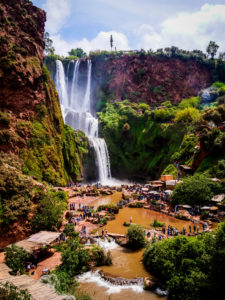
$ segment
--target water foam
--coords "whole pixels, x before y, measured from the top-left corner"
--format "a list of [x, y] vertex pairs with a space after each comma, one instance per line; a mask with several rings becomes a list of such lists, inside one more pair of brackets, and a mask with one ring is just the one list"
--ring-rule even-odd
[[90, 283], [96, 283], [97, 286], [106, 288], [107, 289], [106, 293], [109, 294], [117, 294], [121, 292], [123, 290], [130, 289], [134, 292], [138, 293], [142, 293], [144, 291], [142, 283], [136, 284], [132, 284], [120, 286], [121, 285], [115, 285], [103, 279], [99, 273], [99, 271], [92, 272], [90, 271], [86, 273], [85, 273], [80, 276], [77, 277], [77, 278], [80, 283], [84, 282], [85, 283], [89, 282]]
[[96, 244], [100, 247], [107, 251], [110, 250], [112, 250], [118, 248], [119, 246], [115, 241], [115, 240], [110, 238], [108, 239], [104, 238], [106, 239], [104, 239], [98, 238], [100, 239], [96, 239]]
[[66, 124], [71, 126], [75, 130], [79, 129], [84, 132], [87, 136], [91, 145], [93, 146], [95, 152], [96, 162], [98, 169], [99, 181], [104, 184], [111, 180], [111, 175], [109, 155], [108, 151], [107, 146], [104, 139], [98, 137], [98, 119], [93, 116], [91, 112], [91, 91], [92, 69], [92, 64], [91, 60], [87, 60], [87, 81], [84, 98], [80, 97], [80, 92], [84, 88], [79, 86], [79, 74], [80, 60], [74, 61], [73, 64], [73, 76], [70, 90], [70, 83], [68, 78], [70, 65], [68, 67], [67, 72], [65, 72], [64, 67], [61, 61], [57, 59], [56, 64], [56, 74], [55, 78], [56, 88], [59, 94], [60, 101], [63, 117]]

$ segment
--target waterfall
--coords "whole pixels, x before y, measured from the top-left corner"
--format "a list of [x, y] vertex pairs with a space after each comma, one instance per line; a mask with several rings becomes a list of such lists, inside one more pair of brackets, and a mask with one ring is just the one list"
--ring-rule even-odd
[[61, 61], [57, 60], [56, 63], [56, 75], [55, 80], [56, 88], [58, 92], [61, 105], [65, 106], [66, 108], [68, 105], [68, 97], [66, 83], [65, 75], [63, 66]]
[[74, 71], [72, 80], [72, 84], [70, 98], [70, 105], [68, 106], [72, 107], [71, 106], [76, 109], [76, 107], [77, 109], [79, 104], [77, 103], [78, 93], [78, 82], [79, 70], [80, 60], [78, 60], [73, 63], [75, 64]]
[[87, 85], [84, 99], [83, 108], [86, 111], [90, 111], [91, 109], [91, 103], [90, 99], [91, 95], [91, 78], [92, 64], [90, 60], [88, 60], [88, 72]]
[[[95, 152], [96, 160], [96, 164], [98, 168], [99, 180], [102, 183], [108, 183], [111, 179], [110, 161], [107, 147], [104, 139], [98, 137], [98, 119], [94, 117], [91, 113], [91, 84], [92, 68], [92, 64], [91, 60], [87, 60], [87, 80], [85, 88], [79, 85], [79, 74], [80, 60], [74, 61], [74, 68], [72, 80], [71, 85], [71, 89], [69, 90], [69, 83], [70, 79], [68, 78], [69, 70], [67, 70], [67, 84], [66, 86], [65, 71], [62, 63], [59, 59], [56, 62], [56, 74], [55, 78], [56, 88], [59, 94], [61, 106], [65, 123], [69, 125], [75, 130], [79, 129], [85, 133], [89, 140], [90, 144], [94, 148]], [[83, 100], [80, 95], [84, 95]], [[85, 93], [81, 92], [85, 89]]]

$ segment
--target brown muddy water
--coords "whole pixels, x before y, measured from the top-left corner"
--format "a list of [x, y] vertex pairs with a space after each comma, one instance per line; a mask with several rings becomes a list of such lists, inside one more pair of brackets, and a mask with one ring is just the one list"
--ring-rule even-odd
[[[123, 224], [125, 221], [128, 222], [130, 221], [130, 217], [132, 217], [132, 223], [139, 224], [147, 228], [151, 228], [150, 224], [156, 219], [161, 222], [165, 223], [166, 226], [170, 225], [174, 227], [175, 226], [178, 230], [182, 230], [184, 227], [188, 231], [190, 225], [193, 231], [193, 222], [180, 220], [162, 213], [142, 208], [130, 208], [126, 207], [121, 209], [120, 209], [118, 214], [116, 215], [116, 219], [108, 222], [108, 223], [105, 227], [108, 231], [108, 232], [112, 233], [125, 234], [127, 231], [127, 227], [124, 227]], [[122, 199], [122, 192], [117, 192], [112, 195], [101, 198], [92, 203], [92, 204], [96, 209], [99, 205], [112, 203], [116, 204], [120, 200]], [[100, 234], [100, 229], [99, 232]]]
[[[111, 251], [113, 262], [112, 266], [106, 266], [98, 268], [94, 271], [86, 273], [79, 277], [80, 287], [82, 291], [87, 293], [91, 296], [93, 300], [134, 300], [138, 299], [143, 300], [155, 300], [160, 299], [165, 300], [167, 297], [158, 297], [155, 293], [148, 291], [144, 291], [141, 284], [137, 285], [123, 286], [114, 285], [102, 279], [98, 272], [101, 271], [108, 275], [130, 279], [140, 277], [151, 277], [151, 275], [146, 271], [142, 262], [142, 258], [144, 250], [132, 251], [121, 247], [116, 244], [115, 241], [101, 240], [99, 238], [98, 242], [101, 247]], [[130, 208], [126, 207], [121, 209], [117, 215], [115, 220], [109, 221], [105, 228], [111, 233], [125, 234], [128, 228], [123, 226], [124, 221], [129, 222], [132, 215], [133, 223], [141, 225], [149, 229], [151, 228], [150, 224], [156, 219], [161, 222], [164, 222], [166, 226], [170, 225], [175, 226], [178, 230], [182, 230], [185, 226], [187, 232], [189, 229], [189, 224], [193, 228], [194, 224], [192, 222], [188, 221], [179, 220], [173, 217], [154, 211], [142, 208]], [[112, 203], [116, 204], [120, 200], [122, 199], [122, 192], [117, 192], [112, 195], [100, 198], [91, 204], [96, 208], [100, 205]], [[101, 229], [99, 229], [99, 234], [101, 234]]]
[[[167, 299], [164, 297], [160, 297], [153, 293], [148, 291], [144, 291], [142, 285], [117, 286], [103, 280], [98, 273], [98, 271], [102, 271], [113, 276], [122, 277], [128, 279], [140, 277], [149, 277], [150, 275], [145, 269], [142, 262], [143, 250], [137, 251], [133, 251], [120, 247], [113, 241], [110, 243], [106, 241], [100, 241], [100, 246], [105, 247], [106, 250], [110, 250], [113, 258], [113, 264], [110, 266], [106, 266], [98, 268], [93, 272], [86, 273], [79, 278], [80, 288], [83, 292], [87, 292], [91, 296], [93, 300], [121, 300], [119, 299], [128, 300], [134, 300], [139, 299], [146, 300]], [[146, 228], [151, 228], [150, 224], [156, 219], [161, 222], [164, 222], [166, 226], [170, 225], [176, 227], [179, 231], [185, 227], [187, 231], [190, 224], [193, 229], [193, 223], [188, 221], [183, 221], [161, 213], [141, 208], [126, 208], [121, 209], [117, 215], [115, 220], [109, 221], [105, 228], [111, 233], [125, 234], [128, 228], [123, 226], [124, 221], [129, 222], [131, 215], [132, 217], [133, 223], [142, 225]], [[115, 204], [122, 199], [122, 192], [117, 192], [112, 195], [101, 198], [92, 203], [92, 204], [96, 209], [99, 205], [113, 203]], [[102, 232], [99, 228], [99, 234]]]

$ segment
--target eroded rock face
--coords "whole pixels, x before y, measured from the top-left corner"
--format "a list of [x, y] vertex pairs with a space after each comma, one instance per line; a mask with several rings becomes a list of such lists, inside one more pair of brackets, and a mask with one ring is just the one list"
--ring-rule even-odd
[[2, 0], [0, 6], [0, 41], [1, 45], [0, 50], [0, 87], [1, 85], [0, 102], [1, 108], [10, 110], [17, 114], [21, 113], [29, 119], [29, 111], [32, 112], [36, 103], [42, 101], [45, 96], [41, 82], [44, 44], [43, 40], [44, 26], [46, 19], [45, 12], [38, 8], [32, 5], [31, 1], [21, 0]]
[[[28, 0], [1, 0], [0, 5], [0, 122], [0, 151], [8, 152], [12, 152], [20, 156], [24, 162], [24, 170], [27, 175], [34, 175], [37, 179], [58, 185], [65, 185], [71, 178], [75, 181], [83, 178], [82, 157], [87, 147], [87, 142], [85, 136], [79, 132], [75, 133], [64, 126], [57, 92], [51, 79], [49, 73], [43, 64], [44, 50], [45, 45], [43, 40], [46, 17], [45, 12], [35, 6]], [[72, 162], [70, 165], [68, 161]]]
[[[191, 59], [187, 60], [176, 58], [158, 57], [146, 56], [125, 55], [117, 58], [110, 58], [105, 60], [93, 59], [93, 78], [95, 78], [95, 86], [99, 86], [101, 90], [103, 90], [107, 97], [117, 101], [128, 99], [134, 101], [144, 101], [149, 104], [160, 103], [169, 100], [173, 103], [178, 103], [183, 99], [198, 95], [200, 90], [210, 85], [212, 82], [209, 66]], [[101, 93], [96, 92], [96, 95], [101, 96]]]

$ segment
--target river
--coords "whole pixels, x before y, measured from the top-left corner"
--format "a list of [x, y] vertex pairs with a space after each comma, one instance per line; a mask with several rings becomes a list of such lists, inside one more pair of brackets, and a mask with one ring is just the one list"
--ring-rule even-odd
[[[101, 246], [106, 246], [106, 249], [110, 249], [113, 259], [113, 264], [110, 266], [97, 267], [95, 271], [87, 273], [79, 277], [80, 286], [81, 290], [86, 292], [95, 300], [104, 300], [108, 299], [113, 300], [117, 300], [121, 299], [126, 300], [136, 300], [137, 298], [145, 300], [154, 300], [159, 298], [156, 294], [148, 291], [144, 291], [142, 285], [120, 286], [115, 286], [103, 280], [98, 273], [98, 271], [102, 271], [107, 274], [124, 278], [129, 279], [140, 277], [150, 277], [149, 273], [146, 271], [142, 262], [143, 250], [133, 251], [121, 247], [112, 242], [111, 246], [107, 241], [102, 241]], [[111, 233], [125, 234], [128, 228], [123, 226], [124, 221], [129, 222], [131, 215], [133, 220], [133, 223], [142, 225], [146, 228], [151, 228], [150, 224], [156, 219], [161, 222], [163, 222], [167, 225], [175, 226], [179, 231], [185, 227], [187, 231], [190, 224], [193, 229], [193, 223], [189, 221], [183, 221], [167, 215], [165, 214], [142, 208], [130, 208], [126, 207], [121, 209], [117, 215], [115, 220], [109, 221], [105, 228]], [[93, 202], [92, 204], [96, 209], [99, 205], [113, 203], [115, 204], [122, 199], [122, 192], [116, 192], [112, 195], [103, 197]], [[167, 299], [164, 297], [160, 297], [160, 299]]]

